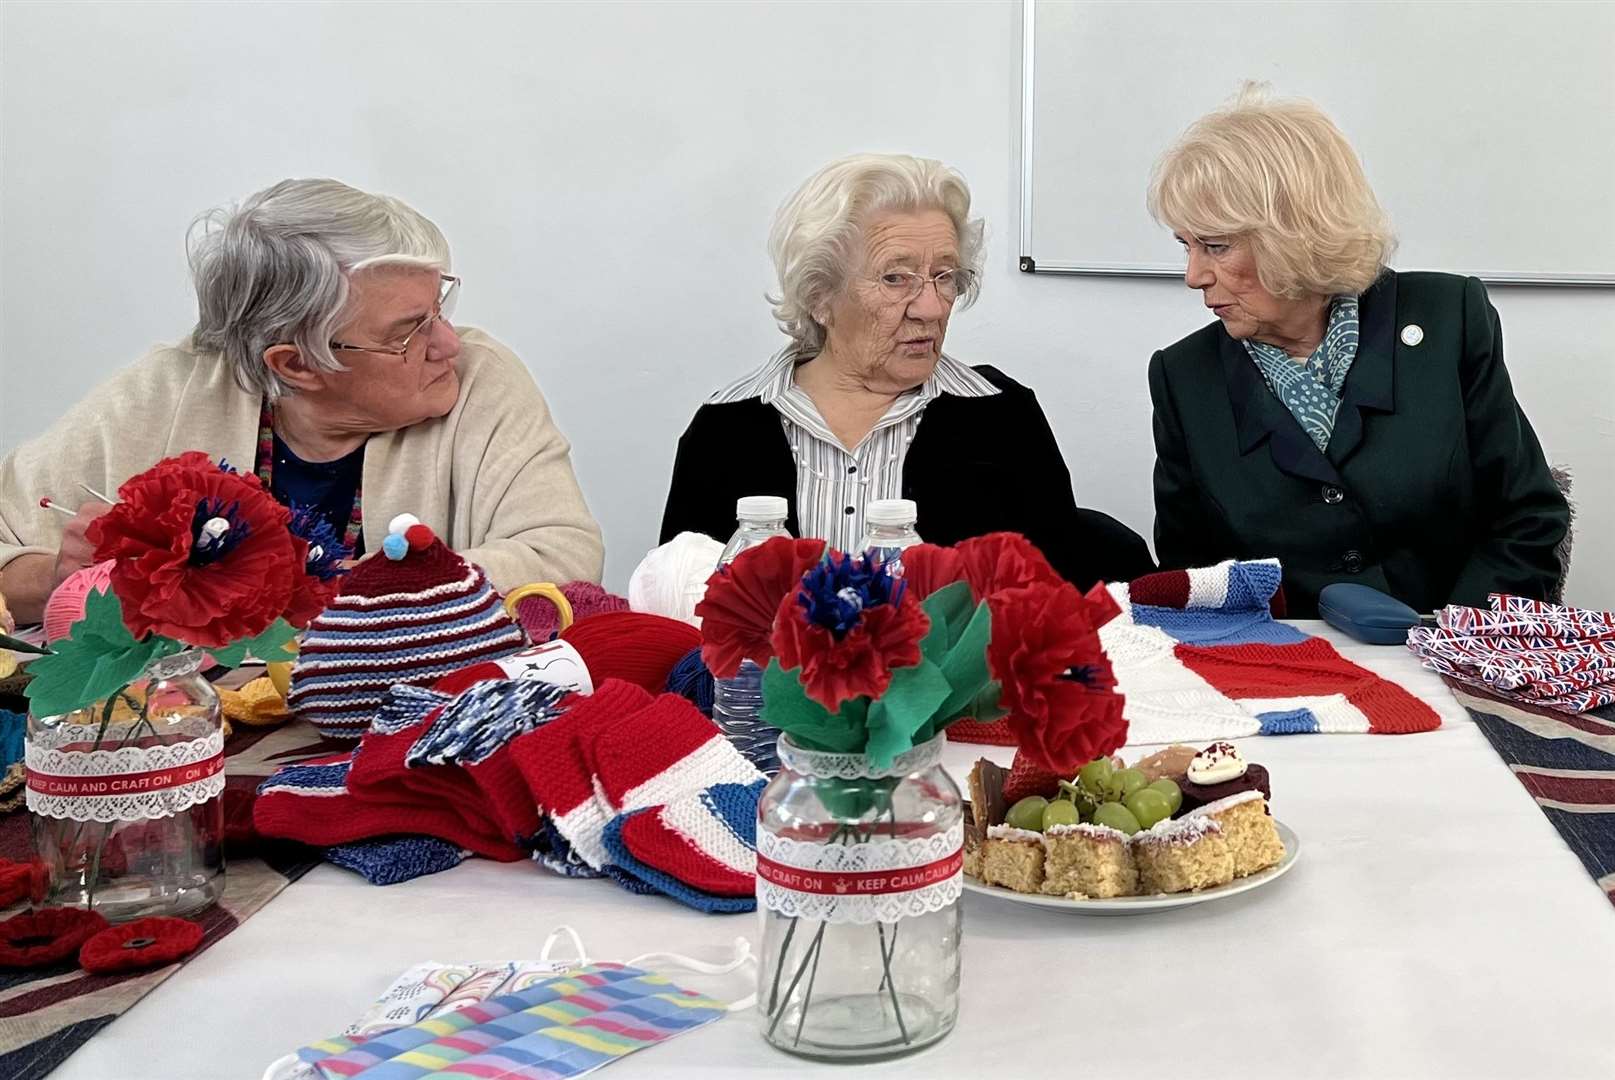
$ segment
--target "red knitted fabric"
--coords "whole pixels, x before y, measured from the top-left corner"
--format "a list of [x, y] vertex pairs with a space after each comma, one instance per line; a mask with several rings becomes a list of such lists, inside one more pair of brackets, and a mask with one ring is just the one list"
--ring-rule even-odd
[[107, 920], [97, 912], [73, 908], [48, 908], [16, 915], [0, 923], [0, 968], [31, 968], [47, 966], [75, 956], [82, 944], [95, 934], [107, 927]]
[[684, 655], [701, 645], [701, 631], [681, 621], [647, 613], [618, 611], [596, 615], [579, 621], [558, 635], [577, 649], [597, 686], [609, 678], [623, 679], [656, 694], [664, 689], [672, 669]]
[[32, 864], [0, 858], [0, 908], [7, 907], [29, 896], [32, 873]]
[[599, 685], [593, 695], [575, 698], [567, 713], [534, 731], [514, 739], [508, 747], [512, 763], [519, 770], [542, 812], [560, 816], [594, 798], [593, 777], [581, 746], [585, 737], [592, 743], [595, 732], [650, 705], [653, 697], [637, 685], [619, 680], [609, 680]]
[[984, 723], [966, 719], [954, 722], [945, 729], [949, 741], [1006, 746], [1016, 745], [1016, 739], [1005, 720], [1000, 720]]
[[1247, 644], [1206, 647], [1177, 644], [1175, 651], [1180, 661], [1229, 698], [1284, 698], [1340, 694], [1368, 718], [1373, 732], [1392, 734], [1432, 731], [1440, 726], [1439, 716], [1429, 706], [1398, 685], [1347, 661], [1324, 639], [1314, 638], [1290, 645]]
[[169, 964], [193, 952], [201, 943], [204, 933], [200, 925], [183, 919], [170, 917], [148, 917], [100, 931], [84, 942], [78, 953], [80, 967], [97, 974], [148, 969]]
[[[572, 608], [574, 622], [605, 613], [630, 610], [629, 601], [589, 582], [575, 581], [558, 587]], [[559, 613], [551, 600], [539, 595], [522, 597], [515, 605], [515, 617], [533, 643], [547, 642], [559, 630]]]
[[380, 555], [361, 561], [345, 578], [339, 595], [348, 597], [377, 598], [394, 594], [412, 594], [457, 580], [466, 573], [466, 563], [439, 541], [418, 550], [413, 550], [405, 559], [395, 560]]

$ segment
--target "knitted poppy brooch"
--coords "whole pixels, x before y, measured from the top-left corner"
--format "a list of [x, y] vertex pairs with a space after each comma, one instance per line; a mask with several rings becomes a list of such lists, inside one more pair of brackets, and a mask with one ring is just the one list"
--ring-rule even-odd
[[182, 958], [195, 950], [204, 938], [201, 925], [183, 919], [170, 917], [149, 917], [105, 929], [84, 940], [78, 954], [80, 966], [91, 973], [108, 973], [141, 970], [163, 966]]
[[20, 914], [0, 922], [0, 968], [31, 968], [48, 966], [73, 957], [84, 943], [108, 925], [106, 919], [98, 913], [74, 908], [49, 908]]

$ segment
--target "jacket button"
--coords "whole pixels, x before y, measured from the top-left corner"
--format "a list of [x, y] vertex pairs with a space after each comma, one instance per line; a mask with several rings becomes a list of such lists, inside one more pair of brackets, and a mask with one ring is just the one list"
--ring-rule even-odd
[[1325, 485], [1322, 489], [1322, 498], [1325, 503], [1331, 505], [1336, 505], [1341, 503], [1344, 498], [1344, 493], [1341, 488], [1333, 485]]
[[1345, 553], [1343, 557], [1343, 567], [1345, 571], [1351, 574], [1355, 574], [1360, 573], [1363, 568], [1363, 558], [1360, 552], [1352, 550]]

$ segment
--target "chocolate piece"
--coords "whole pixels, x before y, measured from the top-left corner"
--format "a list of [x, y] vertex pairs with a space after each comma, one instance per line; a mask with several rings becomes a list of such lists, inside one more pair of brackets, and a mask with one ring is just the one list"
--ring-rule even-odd
[[1005, 770], [983, 757], [976, 762], [969, 775], [969, 786], [972, 804], [972, 826], [980, 838], [985, 838], [986, 830], [992, 826], [1003, 823], [1008, 809], [1003, 796], [1003, 787], [1007, 774]]
[[1224, 798], [1246, 791], [1259, 790], [1265, 798], [1271, 799], [1269, 774], [1265, 767], [1254, 763], [1247, 763], [1247, 770], [1243, 776], [1221, 783], [1204, 785], [1185, 780], [1178, 782], [1183, 798], [1181, 814]]

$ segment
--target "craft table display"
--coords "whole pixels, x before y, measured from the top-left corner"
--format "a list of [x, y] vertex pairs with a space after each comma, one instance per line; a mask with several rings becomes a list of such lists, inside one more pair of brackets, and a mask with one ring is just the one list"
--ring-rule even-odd
[[[1421, 735], [1241, 739], [1241, 752], [1269, 767], [1285, 821], [1301, 838], [1304, 855], [1292, 873], [1265, 889], [1193, 908], [1122, 919], [1081, 917], [970, 895], [965, 898], [961, 1019], [951, 1036], [909, 1059], [859, 1068], [872, 1078], [1037, 1075], [1074, 1061], [1132, 1076], [1164, 1071], [1249, 1077], [1599, 1077], [1615, 1076], [1615, 1040], [1607, 1016], [1615, 994], [1615, 923], [1608, 901], [1440, 680], [1404, 650], [1358, 645], [1318, 623], [1299, 623], [1356, 663], [1395, 680], [1438, 711], [1443, 727]], [[213, 1080], [258, 1077], [269, 1062], [356, 1019], [399, 973], [422, 961], [533, 960], [551, 928], [568, 923], [580, 931], [593, 959], [623, 961], [653, 949], [722, 960], [738, 934], [755, 938], [755, 916], [711, 916], [611, 885], [535, 873], [530, 865], [472, 860], [451, 871], [380, 889], [337, 867], [320, 866], [100, 1032], [51, 1075], [62, 1080]], [[781, 1054], [759, 1039], [753, 1016], [739, 1013], [610, 1066], [615, 1078], [748, 1077], [846, 1074]], [[679, 975], [680, 984], [728, 1001], [752, 990], [750, 972], [717, 978]], [[959, 781], [977, 755], [1008, 764], [1011, 749], [952, 744], [943, 759]]]

